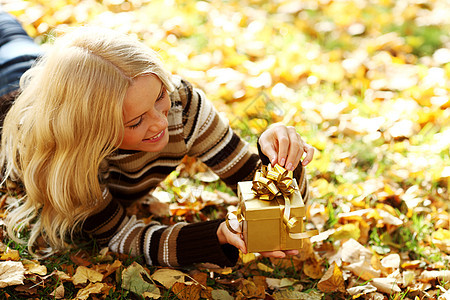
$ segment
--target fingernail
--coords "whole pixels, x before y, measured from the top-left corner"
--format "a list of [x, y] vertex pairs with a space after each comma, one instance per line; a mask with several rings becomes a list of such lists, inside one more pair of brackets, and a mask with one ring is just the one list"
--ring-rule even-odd
[[274, 164], [275, 164], [276, 160], [276, 156], [273, 156], [271, 160], [271, 163]]
[[285, 162], [285, 158], [282, 158], [280, 162], [281, 166], [284, 166]]
[[288, 170], [293, 170], [293, 166], [292, 163], [289, 163], [286, 168]]

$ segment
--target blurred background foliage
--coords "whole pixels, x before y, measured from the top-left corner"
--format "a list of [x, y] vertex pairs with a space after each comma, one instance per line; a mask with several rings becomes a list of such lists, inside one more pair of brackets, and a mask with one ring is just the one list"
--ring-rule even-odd
[[205, 91], [222, 114], [229, 119], [231, 126], [254, 145], [259, 134], [271, 123], [280, 122], [296, 127], [306, 141], [317, 149], [314, 161], [307, 167], [314, 197], [309, 213], [315, 227], [321, 229], [336, 228], [346, 222], [336, 216], [340, 213], [380, 206], [402, 220], [408, 229], [387, 224], [378, 216], [378, 223], [365, 226], [358, 224], [362, 234], [356, 238], [361, 242], [370, 243], [380, 254], [393, 249], [412, 252], [416, 258], [438, 253], [437, 259], [443, 260], [439, 253], [449, 253], [450, 121], [450, 2], [443, 0], [359, 0], [352, 1], [312, 0], [231, 0], [227, 1], [135, 0], [32, 0], [28, 1], [2, 0], [2, 8], [18, 17], [30, 35], [45, 48], [57, 34], [69, 26], [94, 25], [112, 28], [135, 36], [159, 52], [169, 70], [186, 78]]

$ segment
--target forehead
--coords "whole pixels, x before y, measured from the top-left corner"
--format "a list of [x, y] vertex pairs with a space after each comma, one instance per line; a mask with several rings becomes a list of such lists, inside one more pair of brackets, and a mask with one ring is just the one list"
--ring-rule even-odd
[[147, 75], [143, 75], [135, 78], [132, 83], [127, 90], [124, 101], [123, 106], [124, 122], [126, 123], [134, 118], [138, 117], [147, 111], [152, 107], [156, 100], [160, 92], [162, 84], [161, 80], [157, 76], [153, 74], [149, 74]]

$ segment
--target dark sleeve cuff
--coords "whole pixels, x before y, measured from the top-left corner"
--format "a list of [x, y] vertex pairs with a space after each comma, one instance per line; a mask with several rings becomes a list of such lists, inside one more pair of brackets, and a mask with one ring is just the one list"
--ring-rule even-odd
[[263, 165], [267, 165], [270, 164], [270, 161], [268, 157], [261, 151], [261, 147], [259, 143], [259, 139], [258, 137], [257, 147], [259, 156]]
[[181, 265], [190, 265], [196, 263], [202, 263], [206, 262], [216, 264], [222, 267], [235, 265], [239, 256], [239, 252], [237, 248], [229, 244], [220, 245], [217, 236], [217, 230], [220, 224], [225, 219], [216, 220], [189, 224], [183, 227], [180, 231], [177, 241], [177, 249], [178, 263]]

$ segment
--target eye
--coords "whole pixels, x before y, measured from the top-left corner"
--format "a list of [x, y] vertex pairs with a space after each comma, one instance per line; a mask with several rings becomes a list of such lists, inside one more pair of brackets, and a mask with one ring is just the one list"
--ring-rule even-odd
[[142, 122], [143, 117], [142, 116], [140, 117], [138, 122], [132, 125], [128, 126], [128, 128], [133, 129], [137, 128]]
[[166, 89], [163, 87], [160, 94], [156, 100], [156, 102], [157, 102], [164, 98], [166, 93]]

